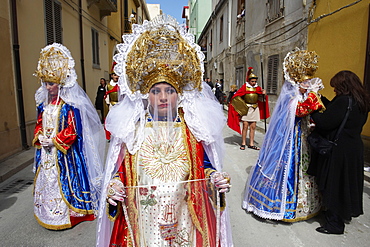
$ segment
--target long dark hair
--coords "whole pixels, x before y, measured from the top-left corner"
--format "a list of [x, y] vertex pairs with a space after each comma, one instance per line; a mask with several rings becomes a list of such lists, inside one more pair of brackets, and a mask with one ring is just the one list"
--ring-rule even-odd
[[337, 95], [347, 95], [352, 96], [354, 100], [359, 105], [360, 111], [367, 114], [370, 110], [370, 101], [369, 94], [366, 90], [360, 79], [356, 74], [351, 71], [344, 70], [337, 73], [330, 81], [330, 85], [334, 88]]

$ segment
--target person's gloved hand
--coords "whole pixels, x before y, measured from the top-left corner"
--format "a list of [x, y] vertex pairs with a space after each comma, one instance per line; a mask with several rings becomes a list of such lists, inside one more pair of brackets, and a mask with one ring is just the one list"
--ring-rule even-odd
[[310, 80], [311, 85], [310, 89], [311, 89], [310, 91], [317, 93], [324, 88], [324, 86], [321, 79], [319, 78], [314, 78]]
[[216, 186], [214, 187], [218, 188], [220, 193], [222, 193], [229, 192], [231, 187], [230, 182], [230, 177], [228, 173], [224, 172], [219, 172], [217, 171], [211, 174], [211, 182]]
[[120, 180], [115, 179], [111, 179], [111, 180], [107, 188], [107, 202], [112, 205], [115, 206], [117, 205], [116, 201], [123, 201], [126, 196], [123, 184]]
[[39, 136], [38, 134], [38, 139], [40, 143], [41, 145], [41, 143], [45, 138], [46, 140], [46, 137], [40, 134]]
[[40, 140], [41, 145], [44, 147], [50, 147], [54, 146], [54, 144], [52, 140], [53, 139], [49, 139], [44, 137], [42, 140]]

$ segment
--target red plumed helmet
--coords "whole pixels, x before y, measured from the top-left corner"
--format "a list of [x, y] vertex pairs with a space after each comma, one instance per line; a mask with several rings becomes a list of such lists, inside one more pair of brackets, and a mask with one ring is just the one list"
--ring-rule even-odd
[[248, 70], [246, 76], [246, 80], [248, 83], [250, 79], [259, 79], [257, 78], [259, 77], [252, 73], [253, 71], [253, 67], [248, 67]]
[[111, 73], [116, 73], [114, 71], [114, 67], [117, 63], [114, 61], [113, 61], [111, 69]]

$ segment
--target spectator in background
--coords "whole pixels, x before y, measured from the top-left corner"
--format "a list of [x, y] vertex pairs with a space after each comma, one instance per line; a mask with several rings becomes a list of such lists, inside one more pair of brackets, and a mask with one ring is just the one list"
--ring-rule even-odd
[[227, 104], [230, 104], [232, 98], [236, 92], [237, 90], [237, 86], [234, 84], [233, 83], [230, 87], [229, 96], [228, 94]]
[[220, 81], [216, 80], [215, 89], [215, 95], [220, 104], [222, 104], [224, 100], [223, 99], [224, 96], [223, 91], [223, 79], [220, 79]]
[[104, 123], [105, 116], [104, 113], [104, 105], [105, 103], [104, 98], [106, 91], [106, 82], [105, 78], [100, 78], [100, 85], [98, 86], [97, 93], [95, 101], [95, 108], [97, 109], [102, 123]]
[[237, 15], [237, 22], [239, 25], [239, 23], [243, 18], [245, 15], [245, 8], [243, 3], [241, 6], [241, 10], [240, 14]]
[[212, 90], [214, 87], [214, 86], [210, 79], [210, 78], [207, 77], [206, 80], [207, 83], [210, 87]]

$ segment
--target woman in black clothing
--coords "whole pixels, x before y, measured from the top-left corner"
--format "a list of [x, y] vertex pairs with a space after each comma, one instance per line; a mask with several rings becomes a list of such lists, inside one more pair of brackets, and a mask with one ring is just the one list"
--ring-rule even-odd
[[350, 71], [340, 71], [331, 79], [330, 84], [334, 89], [336, 95], [331, 102], [324, 97], [321, 98], [327, 109], [323, 113], [317, 112], [313, 113], [312, 117], [316, 125], [316, 131], [331, 140], [333, 139], [345, 116], [349, 103], [349, 98], [352, 97], [352, 108], [342, 131], [329, 157], [324, 157], [313, 151], [310, 166], [308, 173], [316, 176], [319, 189], [322, 193], [323, 197], [323, 203], [326, 209], [325, 216], [326, 221], [324, 225], [315, 229], [319, 232], [329, 234], [343, 234], [345, 225], [343, 221], [350, 221], [352, 217], [356, 217], [363, 214], [363, 185], [364, 181], [363, 168], [364, 163], [363, 156], [363, 143], [361, 137], [362, 128], [366, 121], [370, 107], [368, 95], [361, 81], [357, 75]]
[[106, 82], [105, 78], [100, 78], [100, 84], [98, 88], [96, 97], [95, 101], [95, 105], [96, 109], [100, 111], [100, 117], [103, 124], [104, 121], [104, 105], [102, 105], [106, 102], [104, 102], [104, 98], [106, 91]]

